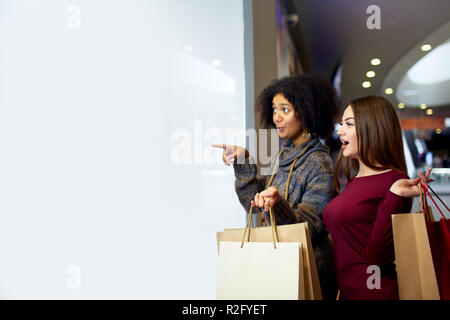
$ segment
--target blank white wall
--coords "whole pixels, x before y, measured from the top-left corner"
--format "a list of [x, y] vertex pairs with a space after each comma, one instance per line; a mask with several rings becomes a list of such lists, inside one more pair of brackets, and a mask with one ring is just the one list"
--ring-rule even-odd
[[215, 299], [217, 257], [215, 232], [226, 227], [243, 227], [244, 213], [235, 195], [233, 169], [221, 164], [221, 153], [208, 147], [213, 142], [245, 143], [242, 134], [233, 140], [230, 129], [245, 129], [244, 50], [243, 1], [239, 0], [153, 0], [13, 0], [0, 0], [0, 298], [32, 298]]

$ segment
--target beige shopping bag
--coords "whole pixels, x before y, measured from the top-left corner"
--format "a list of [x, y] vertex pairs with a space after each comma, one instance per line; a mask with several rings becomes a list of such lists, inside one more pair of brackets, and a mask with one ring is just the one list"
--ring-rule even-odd
[[275, 249], [272, 242], [245, 242], [241, 248], [241, 242], [233, 242], [221, 241], [220, 246], [217, 286], [217, 299], [236, 300], [295, 300], [303, 298], [304, 293], [301, 289], [304, 285], [302, 265], [302, 253], [301, 244], [297, 242], [287, 243], [276, 242], [276, 247]]
[[397, 273], [399, 290], [399, 298], [402, 300], [439, 300], [440, 297], [427, 232], [425, 221], [425, 217], [423, 213], [412, 213], [410, 214], [396, 214], [392, 215], [393, 238], [395, 253], [395, 261]]
[[[279, 242], [297, 242], [302, 244], [303, 271], [304, 283], [304, 300], [321, 300], [322, 296], [318, 274], [315, 261], [314, 254], [311, 242], [307, 222], [304, 223], [292, 224], [288, 225], [276, 226], [276, 231]], [[250, 229], [249, 241], [254, 242], [264, 242], [271, 241], [272, 239], [271, 227], [259, 227]], [[222, 241], [241, 241], [245, 228], [240, 229], [226, 229], [223, 231], [217, 233], [217, 245], [219, 250], [221, 240]]]

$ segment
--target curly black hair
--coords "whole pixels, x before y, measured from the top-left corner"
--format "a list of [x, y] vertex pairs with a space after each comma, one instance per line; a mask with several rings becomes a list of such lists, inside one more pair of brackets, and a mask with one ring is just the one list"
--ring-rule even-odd
[[273, 120], [273, 109], [272, 105], [273, 97], [280, 93], [294, 106], [296, 117], [310, 134], [318, 136], [325, 139], [329, 137], [334, 130], [334, 120], [338, 112], [337, 100], [335, 91], [330, 83], [316, 76], [305, 74], [287, 77], [274, 81], [261, 92], [256, 102], [257, 110], [260, 115], [261, 126], [267, 128], [271, 128], [275, 127]]

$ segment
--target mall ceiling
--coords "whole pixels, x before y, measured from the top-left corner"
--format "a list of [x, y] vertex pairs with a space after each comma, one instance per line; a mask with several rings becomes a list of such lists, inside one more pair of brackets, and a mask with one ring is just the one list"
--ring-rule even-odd
[[[298, 15], [298, 23], [290, 29], [306, 72], [313, 73], [331, 79], [338, 65], [342, 64], [343, 68], [341, 109], [351, 99], [371, 94], [384, 95], [383, 81], [394, 65], [411, 50], [415, 48], [434, 31], [446, 23], [450, 21], [450, 0], [444, 0], [284, 0], [288, 15], [294, 13]], [[370, 30], [366, 23], [371, 14], [366, 12], [367, 8], [375, 4], [380, 8], [381, 18], [381, 29]], [[417, 108], [399, 110], [400, 116], [409, 117], [420, 115], [424, 111]], [[443, 106], [435, 109], [435, 116], [443, 115], [448, 117], [450, 113], [450, 106]], [[381, 64], [375, 67], [370, 64], [372, 58], [381, 58]], [[377, 73], [373, 79], [367, 79], [366, 74], [367, 70], [373, 70]], [[369, 88], [363, 88], [361, 84], [364, 80], [370, 80], [373, 85]], [[396, 105], [395, 94], [388, 97]]]

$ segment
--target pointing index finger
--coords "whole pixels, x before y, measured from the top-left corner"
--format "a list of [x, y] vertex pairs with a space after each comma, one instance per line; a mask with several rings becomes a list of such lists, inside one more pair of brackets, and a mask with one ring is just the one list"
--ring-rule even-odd
[[223, 144], [211, 144], [211, 146], [217, 148], [226, 149], [227, 145]]

